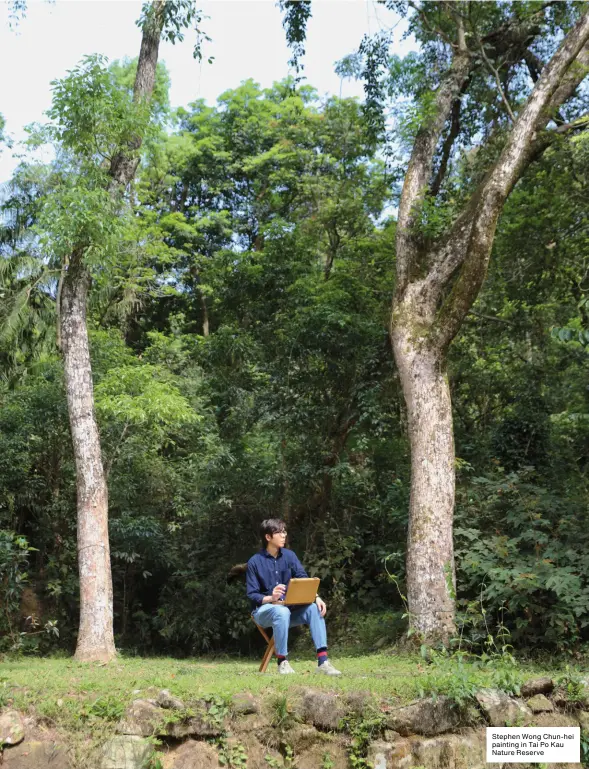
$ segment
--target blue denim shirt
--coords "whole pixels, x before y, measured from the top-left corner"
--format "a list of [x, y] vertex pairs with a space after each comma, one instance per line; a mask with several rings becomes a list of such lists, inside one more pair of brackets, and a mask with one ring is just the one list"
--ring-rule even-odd
[[246, 578], [247, 595], [250, 601], [252, 611], [260, 606], [264, 597], [272, 594], [274, 587], [279, 584], [287, 586], [291, 578], [304, 578], [308, 576], [294, 552], [284, 548], [280, 548], [276, 558], [270, 555], [267, 550], [263, 549], [250, 558], [247, 565]]

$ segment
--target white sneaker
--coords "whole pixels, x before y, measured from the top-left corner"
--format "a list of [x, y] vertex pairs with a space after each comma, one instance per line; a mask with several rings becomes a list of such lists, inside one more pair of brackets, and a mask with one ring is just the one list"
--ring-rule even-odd
[[337, 670], [331, 663], [328, 659], [321, 665], [317, 665], [316, 672], [321, 674], [334, 676], [341, 675], [341, 671]]
[[294, 674], [295, 672], [286, 658], [278, 666], [278, 670], [279, 674]]

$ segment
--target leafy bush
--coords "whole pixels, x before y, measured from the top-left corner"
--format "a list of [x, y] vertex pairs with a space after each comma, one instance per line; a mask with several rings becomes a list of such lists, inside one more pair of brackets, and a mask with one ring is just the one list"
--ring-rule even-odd
[[487, 613], [484, 623], [472, 627], [474, 638], [482, 643], [490, 625], [494, 628], [504, 623], [519, 646], [544, 646], [571, 651], [579, 644], [589, 623], [589, 570], [588, 529], [583, 523], [587, 513], [580, 503], [566, 501], [535, 482], [536, 475], [533, 468], [526, 468], [517, 473], [501, 475], [499, 467], [495, 476], [475, 478], [460, 497], [456, 535], [458, 593], [481, 602]]
[[18, 648], [20, 644], [20, 604], [23, 590], [26, 584], [27, 579], [28, 555], [31, 550], [25, 537], [17, 535], [12, 531], [0, 529], [0, 604], [2, 608], [0, 612], [0, 648], [5, 650]]

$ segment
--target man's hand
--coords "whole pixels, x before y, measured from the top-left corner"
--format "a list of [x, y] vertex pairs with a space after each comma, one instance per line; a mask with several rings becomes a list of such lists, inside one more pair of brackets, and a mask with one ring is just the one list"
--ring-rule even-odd
[[325, 603], [318, 595], [315, 600], [315, 602], [319, 610], [320, 614], [321, 617], [325, 617], [327, 608]]
[[272, 603], [276, 603], [280, 601], [284, 595], [286, 591], [286, 586], [283, 584], [279, 584], [273, 589], [272, 594]]

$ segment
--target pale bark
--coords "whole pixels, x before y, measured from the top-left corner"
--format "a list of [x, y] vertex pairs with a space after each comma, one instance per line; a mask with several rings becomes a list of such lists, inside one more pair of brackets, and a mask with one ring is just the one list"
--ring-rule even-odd
[[[453, 430], [450, 394], [445, 370], [447, 350], [476, 299], [485, 278], [498, 218], [506, 199], [523, 172], [548, 142], [538, 137], [564, 101], [569, 98], [586, 74], [589, 32], [589, 13], [583, 15], [540, 74], [527, 101], [518, 115], [501, 154], [444, 239], [424, 251], [416, 225], [416, 211], [431, 180], [434, 153], [454, 106], [454, 120], [458, 120], [456, 101], [469, 76], [470, 60], [459, 31], [452, 64], [436, 96], [438, 119], [429, 119], [416, 138], [400, 201], [397, 237], [397, 284], [391, 319], [391, 338], [408, 411], [408, 428], [411, 447], [411, 488], [407, 560], [407, 593], [411, 626], [427, 641], [448, 641], [455, 629], [454, 562], [452, 536], [455, 480]], [[430, 189], [438, 189], [441, 181], [436, 177]]]
[[[91, 278], [84, 264], [85, 246], [80, 244], [64, 264], [59, 297], [59, 339], [63, 355], [69, 418], [76, 466], [77, 492], [77, 538], [80, 587], [80, 620], [75, 658], [80, 661], [110, 661], [115, 655], [113, 620], [113, 595], [108, 526], [108, 496], [106, 476], [103, 465], [99, 434], [95, 416], [93, 387], [86, 318], [87, 301]], [[163, 3], [158, 0], [153, 6], [154, 12], [149, 23], [144, 26], [134, 91], [134, 102], [149, 104], [154, 87], [160, 37], [163, 23]], [[134, 176], [138, 163], [142, 137], [137, 134], [125, 150], [115, 156], [111, 162], [109, 190], [114, 199], [119, 198]]]
[[406, 570], [407, 576], [407, 595], [412, 628], [431, 642], [438, 641], [447, 642], [454, 631], [454, 587], [453, 520], [455, 488], [454, 463], [454, 448], [450, 391], [443, 358], [428, 342], [410, 322], [394, 324], [392, 335], [394, 350], [406, 404], [412, 461], [410, 506]]
[[210, 323], [209, 318], [208, 307], [205, 293], [204, 295], [202, 292], [200, 298], [203, 315], [203, 319], [202, 323], [203, 329], [203, 336], [208, 337], [210, 333]]
[[71, 257], [61, 290], [61, 334], [67, 401], [76, 469], [78, 520], [77, 542], [80, 585], [80, 622], [75, 659], [86, 661], [92, 660], [109, 661], [115, 654], [113, 623], [112, 582], [108, 530], [108, 495], [102, 460], [98, 429], [94, 411], [93, 386], [86, 319], [86, 309], [90, 278], [82, 263], [82, 253], [78, 251]]
[[[153, 13], [149, 21], [144, 27], [134, 86], [133, 101], [137, 104], [149, 105], [154, 89], [159, 50], [159, 46], [163, 23], [164, 1], [157, 0], [152, 3]], [[110, 189], [112, 193], [117, 194], [128, 185], [135, 175], [139, 162], [139, 156], [138, 152], [142, 143], [142, 136], [136, 135], [130, 142], [126, 150], [118, 153], [113, 157], [109, 171], [111, 178]]]

